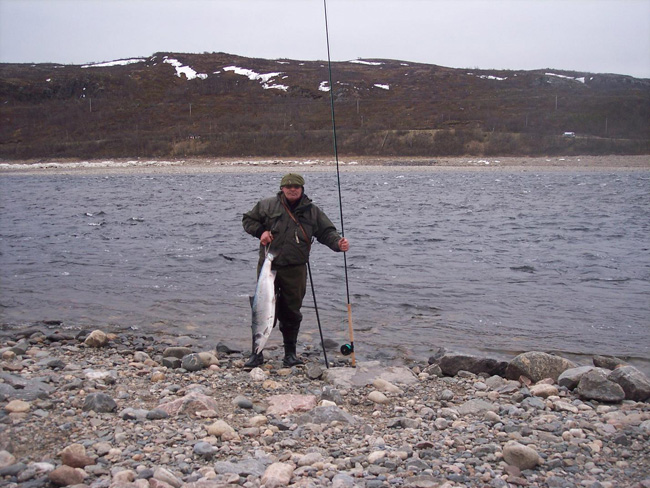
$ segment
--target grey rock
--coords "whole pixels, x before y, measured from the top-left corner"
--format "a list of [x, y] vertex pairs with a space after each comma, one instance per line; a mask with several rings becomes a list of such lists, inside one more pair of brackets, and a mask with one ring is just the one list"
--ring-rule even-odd
[[92, 393], [86, 396], [83, 408], [84, 411], [94, 411], [100, 413], [108, 413], [113, 412], [117, 410], [117, 405], [113, 398], [106, 394], [102, 393]]
[[175, 488], [180, 488], [183, 483], [178, 477], [166, 468], [159, 467], [154, 470], [154, 474], [153, 478], [157, 480], [162, 481], [170, 485]]
[[325, 386], [322, 391], [321, 395], [321, 399], [331, 401], [339, 405], [343, 403], [343, 397], [338, 389], [327, 386]]
[[240, 408], [247, 409], [252, 409], [254, 405], [252, 401], [246, 397], [242, 395], [238, 395], [233, 401], [232, 404]]
[[193, 453], [198, 456], [204, 459], [209, 460], [213, 458], [218, 450], [219, 449], [206, 442], [199, 442], [194, 445], [193, 449]]
[[454, 398], [454, 394], [452, 390], [449, 389], [445, 389], [438, 394], [438, 399], [442, 401], [450, 401]]
[[357, 424], [357, 420], [353, 416], [337, 407], [333, 406], [329, 406], [325, 407], [317, 407], [299, 416], [296, 422], [300, 425], [303, 425], [308, 423], [321, 424], [328, 424], [334, 421], [355, 425]]
[[61, 370], [65, 368], [66, 364], [62, 360], [58, 359], [50, 359], [50, 360], [46, 362], [46, 366], [51, 369], [56, 370]]
[[613, 370], [622, 365], [626, 365], [625, 361], [622, 360], [614, 356], [606, 356], [597, 355], [592, 358], [594, 366], [611, 370]]
[[224, 343], [223, 342], [219, 342], [216, 347], [216, 351], [219, 353], [227, 354], [240, 353], [241, 351], [242, 350], [233, 349]]
[[104, 347], [108, 345], [108, 337], [103, 331], [99, 330], [93, 330], [84, 341], [83, 343], [89, 347], [95, 348], [99, 348]]
[[435, 363], [431, 364], [424, 369], [423, 372], [431, 376], [441, 377], [445, 376], [444, 375], [441, 368], [439, 364]]
[[182, 360], [181, 367], [186, 370], [192, 372], [198, 371], [204, 368], [204, 364], [199, 354], [197, 353], [192, 353], [183, 357]]
[[182, 360], [179, 358], [172, 356], [168, 357], [163, 357], [162, 361], [162, 365], [167, 368], [172, 369], [176, 369], [181, 368], [182, 364]]
[[47, 399], [54, 390], [52, 386], [36, 379], [28, 379], [8, 373], [0, 372], [0, 397], [5, 395], [5, 398], [19, 399], [27, 401], [32, 401], [38, 399]]
[[46, 339], [51, 342], [75, 341], [75, 335], [69, 332], [59, 330], [55, 330], [46, 334]]
[[362, 362], [358, 361], [356, 368], [339, 367], [335, 368], [331, 368], [324, 371], [322, 379], [326, 382], [335, 386], [347, 388], [358, 386], [363, 386], [370, 385], [375, 379], [380, 378], [394, 384], [416, 384], [418, 380], [411, 370], [405, 367], [399, 366], [386, 366], [377, 361]]
[[546, 405], [544, 401], [541, 398], [537, 397], [527, 397], [521, 401], [521, 405], [525, 407], [528, 407], [536, 409], [541, 410], [545, 409]]
[[625, 397], [625, 393], [620, 385], [608, 379], [603, 369], [595, 369], [583, 375], [575, 391], [583, 399], [592, 400], [596, 400], [604, 402], [621, 402]]
[[234, 473], [243, 477], [252, 476], [261, 477], [270, 463], [270, 461], [263, 459], [249, 459], [251, 458], [232, 462], [228, 461], [220, 461], [215, 463], [214, 468], [216, 473], [221, 474], [225, 474]]
[[155, 408], [147, 413], [146, 418], [149, 420], [160, 420], [164, 419], [169, 418], [169, 414], [165, 411], [161, 409]]
[[447, 354], [437, 361], [444, 375], [451, 376], [457, 375], [459, 371], [468, 371], [475, 374], [485, 373], [491, 375], [504, 375], [508, 362], [499, 361], [494, 359], [478, 357], [474, 356], [457, 354]]
[[404, 417], [395, 418], [391, 419], [387, 422], [387, 427], [392, 428], [402, 428], [406, 429], [408, 428], [415, 429], [419, 427], [420, 423], [418, 420]]
[[10, 348], [10, 350], [14, 352], [17, 356], [21, 356], [25, 355], [30, 346], [30, 342], [24, 339], [20, 341], [15, 345]]
[[436, 349], [432, 351], [432, 355], [429, 357], [428, 362], [430, 364], [434, 364], [438, 362], [446, 353], [447, 352], [445, 348], [443, 347], [437, 347]]
[[632, 366], [623, 366], [614, 370], [608, 375], [608, 379], [620, 385], [625, 393], [625, 399], [641, 402], [649, 401], [650, 397], [650, 382], [644, 374], [636, 368]]
[[13, 476], [17, 476], [18, 474], [26, 469], [27, 465], [21, 462], [11, 464], [7, 466], [0, 468], [0, 477]]
[[187, 347], [169, 347], [164, 350], [163, 354], [163, 358], [174, 357], [180, 359], [187, 355], [192, 353], [191, 349]]
[[575, 389], [583, 375], [595, 368], [592, 366], [579, 366], [581, 367], [572, 368], [565, 370], [558, 378], [558, 384], [571, 390]]
[[322, 377], [323, 373], [323, 369], [318, 364], [314, 363], [308, 363], [306, 370], [306, 374], [308, 378], [314, 380], [319, 379]]
[[147, 418], [149, 411], [145, 409], [138, 409], [130, 407], [126, 407], [120, 414], [120, 417], [124, 420], [143, 420]]
[[509, 464], [517, 467], [522, 470], [531, 469], [541, 463], [542, 461], [538, 453], [530, 447], [526, 446], [514, 441], [509, 441], [503, 448], [503, 459]]
[[498, 412], [498, 407], [484, 400], [480, 399], [473, 399], [466, 402], [458, 408], [458, 412], [462, 415], [475, 415], [482, 414], [488, 411]]
[[542, 380], [546, 378], [551, 378], [556, 381], [562, 372], [568, 369], [577, 367], [576, 364], [564, 358], [538, 351], [532, 351], [518, 355], [511, 361], [506, 369], [506, 376], [508, 379], [517, 380], [522, 376], [529, 378], [534, 383]]
[[335, 475], [332, 479], [332, 488], [354, 488], [356, 485], [357, 487], [355, 478], [345, 473], [340, 473]]

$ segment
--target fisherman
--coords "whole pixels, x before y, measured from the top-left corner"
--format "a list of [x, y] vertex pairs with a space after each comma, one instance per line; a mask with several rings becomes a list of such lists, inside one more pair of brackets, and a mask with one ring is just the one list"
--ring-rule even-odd
[[[304, 364], [296, 355], [296, 344], [302, 317], [300, 310], [306, 290], [307, 266], [313, 237], [336, 252], [346, 252], [350, 249], [348, 240], [340, 236], [330, 219], [304, 193], [304, 179], [300, 174], [288, 173], [281, 179], [280, 190], [275, 196], [260, 200], [252, 210], [243, 215], [242, 223], [245, 231], [260, 240], [258, 276], [268, 251], [275, 256], [271, 267], [276, 271], [275, 286], [277, 296], [276, 315], [283, 338], [284, 346], [283, 366], [288, 367]], [[256, 354], [254, 343], [251, 355], [244, 367], [249, 368], [260, 366], [264, 360], [262, 351]]]

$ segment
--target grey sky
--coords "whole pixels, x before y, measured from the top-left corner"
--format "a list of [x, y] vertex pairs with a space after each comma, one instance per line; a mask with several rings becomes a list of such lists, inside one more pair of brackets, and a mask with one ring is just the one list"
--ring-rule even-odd
[[[504, 69], [540, 69], [549, 68], [592, 72], [607, 72], [650, 78], [650, 0], [327, 0], [332, 60], [383, 58], [426, 63], [459, 68]], [[185, 52], [224, 52], [252, 57], [323, 60], [327, 58], [322, 0], [0, 0], [0, 62], [49, 62], [78, 64], [148, 56], [158, 51]]]

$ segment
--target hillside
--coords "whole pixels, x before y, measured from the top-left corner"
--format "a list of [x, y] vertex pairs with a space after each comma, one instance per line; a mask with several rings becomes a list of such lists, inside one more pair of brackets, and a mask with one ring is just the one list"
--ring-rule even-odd
[[[332, 155], [333, 147], [327, 62], [251, 59], [222, 53], [202, 54], [158, 53], [150, 57], [94, 65], [0, 64], [0, 158], [17, 159], [57, 157], [102, 158], [106, 157], [283, 156]], [[389, 156], [604, 154], [650, 154], [650, 80], [619, 75], [582, 73], [552, 70], [520, 71], [495, 71], [460, 69], [391, 60], [357, 60], [332, 64], [339, 154]], [[564, 137], [564, 132], [574, 132], [576, 137]]]

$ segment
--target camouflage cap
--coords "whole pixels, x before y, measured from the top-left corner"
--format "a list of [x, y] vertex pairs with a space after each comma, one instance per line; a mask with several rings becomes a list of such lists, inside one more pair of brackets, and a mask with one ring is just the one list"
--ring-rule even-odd
[[295, 185], [304, 186], [305, 180], [300, 174], [290, 173], [283, 176], [280, 187], [283, 187], [289, 185]]

